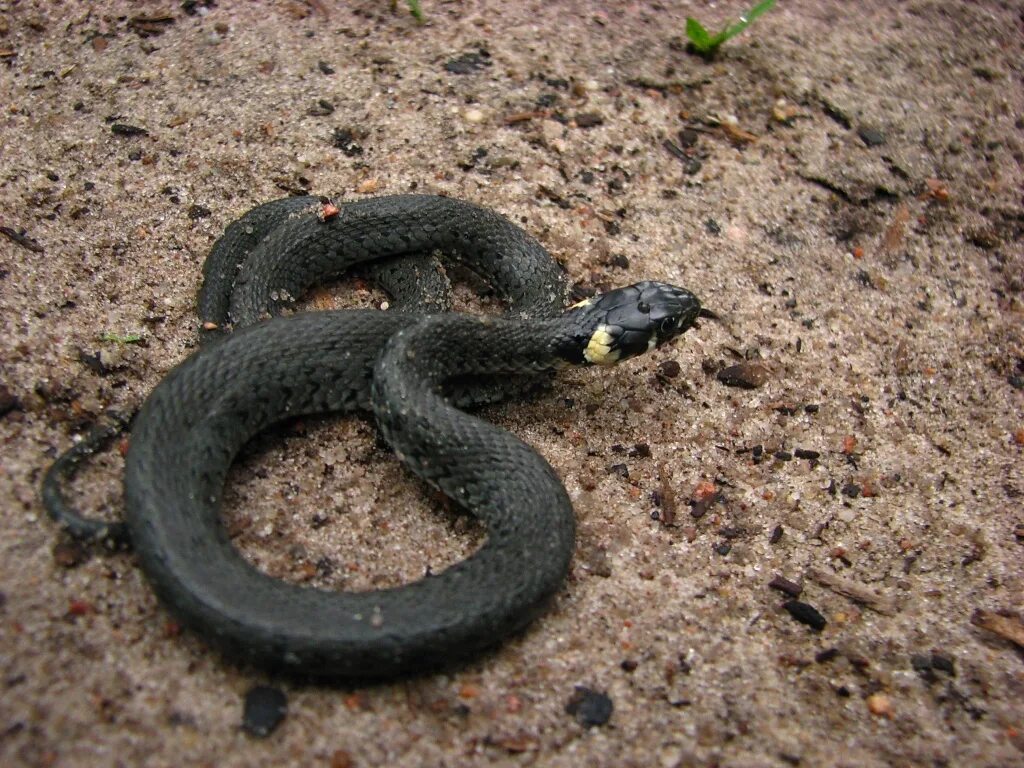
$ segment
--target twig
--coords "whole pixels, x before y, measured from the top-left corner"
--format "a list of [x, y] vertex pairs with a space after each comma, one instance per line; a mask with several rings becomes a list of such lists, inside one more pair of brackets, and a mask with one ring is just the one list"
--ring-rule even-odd
[[876, 591], [867, 585], [844, 578], [830, 572], [811, 567], [807, 571], [807, 576], [820, 584], [829, 588], [836, 592], [856, 601], [885, 615], [893, 615], [896, 611], [896, 604], [893, 597]]

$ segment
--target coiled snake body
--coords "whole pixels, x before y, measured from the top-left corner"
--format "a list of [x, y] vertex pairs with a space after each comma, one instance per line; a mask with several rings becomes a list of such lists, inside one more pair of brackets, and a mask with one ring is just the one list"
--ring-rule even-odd
[[[588, 300], [561, 313], [565, 286], [560, 269], [539, 244], [501, 216], [468, 203], [432, 196], [397, 196], [327, 207], [312, 199], [290, 199], [258, 207], [229, 227], [207, 262], [199, 305], [204, 328], [213, 335], [230, 323], [243, 327], [204, 347], [168, 374], [146, 401], [134, 423], [125, 469], [125, 521], [139, 562], [162, 601], [176, 617], [234, 658], [326, 676], [383, 677], [450, 662], [492, 645], [530, 622], [562, 583], [573, 551], [575, 521], [567, 493], [547, 461], [511, 434], [458, 409], [494, 397], [493, 385], [504, 376], [530, 376], [570, 364], [608, 364], [640, 353], [680, 334], [693, 324], [701, 306], [691, 293], [660, 283], [641, 283]], [[485, 545], [465, 561], [406, 586], [362, 593], [333, 592], [274, 580], [246, 563], [231, 544], [219, 518], [220, 497], [231, 462], [246, 442], [270, 424], [299, 415], [372, 410], [386, 440], [410, 469], [480, 519], [488, 531]], [[482, 276], [509, 302], [509, 315], [501, 317], [352, 310], [303, 313], [255, 322], [314, 283], [364, 260], [437, 251], [455, 254], [457, 260]], [[405, 306], [444, 301], [445, 281], [425, 292], [420, 279], [384, 264], [377, 273]], [[413, 270], [421, 276], [435, 273], [424, 259]]]

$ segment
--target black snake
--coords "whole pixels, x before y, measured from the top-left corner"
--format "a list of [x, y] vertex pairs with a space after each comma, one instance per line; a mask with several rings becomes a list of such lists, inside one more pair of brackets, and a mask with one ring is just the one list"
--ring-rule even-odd
[[[147, 399], [134, 422], [125, 468], [125, 529], [140, 563], [158, 595], [174, 615], [233, 658], [320, 675], [383, 677], [451, 662], [493, 645], [534, 618], [565, 578], [574, 546], [574, 516], [564, 485], [541, 455], [510, 434], [459, 409], [518, 390], [520, 381], [571, 364], [610, 364], [649, 350], [691, 328], [701, 310], [692, 293], [662, 283], [643, 282], [588, 299], [564, 311], [565, 282], [561, 269], [538, 243], [506, 219], [487, 209], [444, 197], [407, 195], [369, 199], [336, 207], [313, 198], [291, 198], [257, 207], [228, 227], [207, 261], [198, 307], [204, 334], [217, 337], [170, 372]], [[225, 479], [235, 455], [256, 433], [284, 419], [316, 413], [372, 411], [385, 438], [408, 468], [484, 522], [488, 540], [475, 555], [439, 573], [397, 588], [357, 593], [328, 591], [274, 580], [246, 563], [230, 542], [218, 515]], [[374, 274], [395, 296], [404, 311], [346, 310], [302, 313], [261, 321], [310, 287], [361, 262], [413, 255], [412, 268], [381, 261]], [[483, 277], [509, 304], [505, 317], [477, 317], [446, 312], [448, 283], [424, 256], [439, 251]], [[64, 504], [58, 485], [82, 456], [53, 465], [43, 485], [48, 509], [74, 533], [97, 534], [102, 524], [75, 515]]]

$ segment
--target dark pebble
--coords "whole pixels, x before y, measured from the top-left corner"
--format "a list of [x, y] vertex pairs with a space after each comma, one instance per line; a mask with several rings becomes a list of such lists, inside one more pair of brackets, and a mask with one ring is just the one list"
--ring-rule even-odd
[[787, 451], [783, 450], [778, 450], [773, 455], [777, 460], [787, 462], [792, 460], [793, 454]]
[[861, 492], [861, 487], [854, 483], [847, 483], [842, 488], [842, 494], [850, 498], [857, 498]]
[[63, 541], [58, 543], [53, 547], [52, 554], [55, 563], [65, 568], [72, 568], [80, 564], [87, 559], [88, 554], [85, 548], [80, 542], [74, 541]]
[[445, 70], [451, 73], [461, 75], [472, 74], [492, 65], [489, 60], [490, 56], [488, 52], [482, 50], [479, 52], [469, 52], [446, 62], [444, 66]]
[[187, 213], [188, 218], [192, 220], [196, 220], [208, 217], [213, 213], [210, 209], [200, 205], [191, 205], [188, 210]]
[[287, 699], [284, 693], [279, 689], [267, 686], [257, 686], [249, 690], [245, 698], [242, 728], [250, 735], [259, 738], [264, 738], [274, 731], [284, 719], [287, 713]]
[[707, 232], [712, 235], [717, 236], [721, 234], [721, 227], [716, 220], [712, 218], [705, 219], [704, 225]]
[[335, 107], [331, 102], [324, 99], [319, 99], [315, 105], [309, 109], [308, 114], [312, 116], [327, 116], [331, 114], [335, 111]]
[[794, 452], [795, 456], [800, 459], [815, 460], [820, 457], [820, 452], [811, 450], [798, 448]]
[[322, 60], [317, 62], [317, 66], [320, 72], [325, 75], [330, 75], [335, 73], [335, 70], [326, 62]]
[[818, 413], [820, 406], [817, 404], [808, 404], [804, 406], [805, 412], [809, 414], [814, 414]]
[[659, 363], [657, 367], [657, 375], [669, 379], [673, 379], [679, 376], [681, 372], [681, 366], [676, 360], [664, 360]]
[[611, 257], [609, 261], [610, 266], [616, 267], [622, 269], [628, 269], [630, 264], [628, 258], [620, 253]]
[[684, 148], [684, 149], [694, 147], [698, 142], [699, 138], [699, 134], [697, 131], [690, 128], [684, 128], [678, 132], [678, 139], [680, 146]]
[[823, 630], [827, 623], [825, 617], [812, 606], [801, 601], [795, 600], [789, 600], [784, 603], [783, 607], [796, 620], [809, 626], [814, 630], [819, 632]]
[[780, 591], [792, 597], [798, 597], [802, 592], [802, 586], [777, 574], [769, 583], [769, 587]]
[[642, 443], [638, 443], [629, 451], [628, 455], [633, 458], [649, 458], [651, 455], [651, 451], [649, 445]]
[[112, 133], [116, 135], [129, 137], [138, 136], [143, 136], [148, 135], [148, 131], [146, 129], [133, 125], [122, 123], [113, 123], [110, 128]]
[[616, 475], [623, 479], [629, 479], [629, 472], [626, 464], [615, 464], [608, 467], [608, 473]]
[[784, 527], [780, 524], [775, 526], [769, 538], [769, 543], [774, 545], [778, 543], [781, 539], [784, 533]]
[[727, 386], [738, 387], [746, 389], [754, 389], [762, 386], [768, 381], [768, 370], [763, 364], [746, 362], [730, 366], [718, 372], [717, 377], [719, 381]]
[[764, 453], [764, 449], [762, 445], [755, 445], [751, 450], [751, 454], [753, 459], [755, 463], [759, 463], [762, 458]]
[[22, 408], [21, 403], [18, 397], [12, 393], [6, 385], [0, 384], [0, 417], [10, 412]]
[[710, 506], [718, 500], [719, 496], [718, 494], [713, 494], [712, 496], [702, 499], [699, 501], [690, 501], [691, 507], [690, 514], [693, 519], [699, 519], [706, 515]]
[[332, 134], [332, 145], [336, 148], [340, 149], [347, 157], [354, 157], [363, 154], [363, 149], [361, 145], [357, 143], [355, 136], [352, 130], [348, 128], [335, 128]]
[[623, 671], [631, 673], [636, 670], [638, 666], [638, 661], [631, 659], [627, 659], [620, 662], [620, 667]]
[[577, 114], [574, 118], [576, 125], [581, 128], [587, 128], [594, 127], [604, 124], [603, 116], [595, 112]]
[[839, 649], [832, 647], [818, 652], [815, 656], [815, 662], [820, 663], [826, 663], [836, 659], [839, 655]]
[[953, 658], [947, 655], [939, 652], [933, 652], [931, 656], [931, 664], [934, 669], [941, 671], [951, 676], [955, 676], [956, 674]]
[[610, 718], [614, 709], [612, 700], [606, 694], [592, 690], [583, 686], [576, 686], [573, 694], [566, 704], [565, 711], [574, 716], [580, 724], [586, 727], [600, 726], [606, 724]]
[[870, 126], [865, 126], [861, 125], [857, 130], [858, 135], [867, 146], [872, 147], [884, 145], [886, 142], [886, 136], [879, 130]]
[[730, 543], [725, 542], [718, 544], [715, 548], [716, 553], [722, 556], [728, 555], [731, 550], [732, 545]]

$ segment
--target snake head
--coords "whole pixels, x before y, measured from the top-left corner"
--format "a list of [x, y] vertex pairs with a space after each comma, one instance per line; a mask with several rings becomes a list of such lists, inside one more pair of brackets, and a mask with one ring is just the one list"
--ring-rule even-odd
[[700, 301], [689, 291], [662, 282], [644, 281], [584, 300], [569, 310], [577, 315], [572, 345], [565, 345], [560, 350], [563, 357], [577, 364], [611, 365], [643, 353], [672, 340], [693, 326], [701, 310]]

